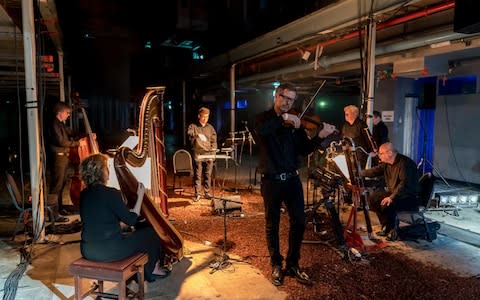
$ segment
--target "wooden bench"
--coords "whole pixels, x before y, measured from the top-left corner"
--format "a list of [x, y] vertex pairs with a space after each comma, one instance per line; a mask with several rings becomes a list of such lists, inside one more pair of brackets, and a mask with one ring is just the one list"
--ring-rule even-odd
[[[119, 261], [111, 262], [97, 262], [88, 260], [84, 258], [80, 258], [71, 263], [69, 267], [70, 273], [74, 276], [75, 294], [75, 299], [80, 300], [91, 294], [104, 297], [123, 300], [127, 298], [127, 282], [133, 275], [137, 274], [138, 286], [138, 291], [132, 295], [138, 299], [144, 299], [144, 266], [148, 260], [148, 255], [144, 253], [138, 253]], [[119, 291], [118, 295], [104, 292], [103, 281], [117, 282]], [[96, 280], [91, 288], [82, 294], [82, 278], [92, 279]]]

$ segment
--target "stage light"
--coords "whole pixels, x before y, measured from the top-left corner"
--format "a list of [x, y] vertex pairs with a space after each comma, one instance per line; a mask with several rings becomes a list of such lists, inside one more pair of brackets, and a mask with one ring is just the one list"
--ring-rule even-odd
[[478, 204], [478, 194], [474, 194], [473, 196], [473, 194], [469, 196], [469, 202], [472, 204]]
[[452, 204], [456, 204], [458, 201], [458, 196], [454, 195], [450, 195], [449, 198], [449, 202]]
[[442, 205], [447, 205], [448, 203], [448, 197], [446, 196], [439, 195], [440, 203]]

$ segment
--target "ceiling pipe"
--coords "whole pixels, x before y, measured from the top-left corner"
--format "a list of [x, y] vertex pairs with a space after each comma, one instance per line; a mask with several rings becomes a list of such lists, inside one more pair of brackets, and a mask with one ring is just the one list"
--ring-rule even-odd
[[[430, 45], [436, 43], [453, 40], [459, 40], [466, 37], [473, 36], [449, 31], [444, 31], [442, 32], [434, 33], [417, 37], [410, 40], [400, 42], [392, 44], [384, 44], [376, 47], [376, 56], [385, 55]], [[240, 84], [244, 84], [248, 82], [263, 80], [267, 78], [278, 78], [278, 74], [286, 75], [292, 73], [307, 71], [313, 71], [312, 65], [301, 64], [265, 73], [258, 73], [252, 76], [240, 78], [236, 81]], [[354, 61], [360, 59], [360, 54], [356, 49], [333, 57], [324, 56], [319, 61], [320, 67], [327, 68], [332, 65]]]
[[[451, 0], [451, 1], [423, 9], [407, 15], [392, 19], [383, 23], [377, 24], [377, 31], [384, 29], [410, 21], [447, 10], [455, 8], [455, 1]], [[248, 72], [248, 70], [255, 70], [264, 65], [293, 57], [299, 54], [296, 49], [286, 53], [266, 59], [260, 62], [250, 63], [239, 68], [240, 74]], [[304, 50], [314, 52], [317, 46], [323, 47], [354, 38], [358, 37], [359, 35], [363, 33], [363, 30], [357, 30], [357, 31], [347, 34], [339, 38], [329, 40], [304, 48]]]
[[[407, 0], [384, 0], [380, 1], [370, 0], [342, 0], [318, 10], [308, 15], [267, 33], [235, 48], [227, 52], [210, 59], [200, 66], [198, 72], [210, 72], [211, 70], [222, 69], [234, 63], [238, 64], [243, 63], [278, 52], [281, 49], [287, 49], [293, 46], [303, 44], [307, 40], [313, 40], [318, 33], [328, 29], [341, 28], [356, 24], [359, 16], [366, 17], [370, 14], [366, 12], [373, 8], [374, 13], [379, 13], [402, 7]], [[423, 1], [421, 0], [409, 0], [408, 2]], [[335, 15], [335, 19], [330, 17]]]

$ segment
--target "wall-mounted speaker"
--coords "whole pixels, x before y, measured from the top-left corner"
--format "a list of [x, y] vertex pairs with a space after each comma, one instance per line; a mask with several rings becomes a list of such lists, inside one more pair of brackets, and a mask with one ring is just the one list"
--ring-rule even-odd
[[479, 11], [480, 5], [480, 1], [476, 0], [455, 0], [454, 17], [454, 32], [469, 34], [474, 33], [480, 32], [480, 16]]

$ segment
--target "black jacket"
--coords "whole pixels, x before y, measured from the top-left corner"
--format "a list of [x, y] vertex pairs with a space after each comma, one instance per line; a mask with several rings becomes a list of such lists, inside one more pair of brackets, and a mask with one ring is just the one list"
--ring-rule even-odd
[[49, 150], [54, 153], [69, 153], [71, 147], [79, 147], [79, 142], [74, 139], [72, 132], [63, 122], [61, 122], [55, 117], [51, 125], [48, 130], [48, 136]]
[[294, 172], [299, 168], [300, 162], [300, 156], [305, 156], [318, 148], [322, 147], [322, 140], [316, 136], [310, 140], [303, 128], [296, 129], [284, 126], [282, 117], [277, 115], [273, 108], [256, 116], [254, 128], [254, 134], [260, 149], [259, 160], [259, 172], [265, 174], [278, 174], [286, 172]]
[[415, 199], [418, 194], [419, 189], [418, 178], [418, 174], [415, 162], [408, 157], [398, 153], [392, 165], [382, 163], [377, 166], [370, 169], [364, 170], [364, 175], [368, 177], [375, 177], [383, 174], [384, 176], [387, 190], [390, 194], [391, 198], [394, 202], [406, 198]]

